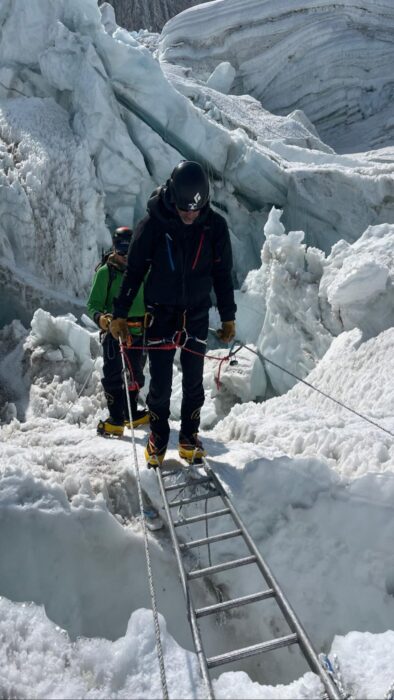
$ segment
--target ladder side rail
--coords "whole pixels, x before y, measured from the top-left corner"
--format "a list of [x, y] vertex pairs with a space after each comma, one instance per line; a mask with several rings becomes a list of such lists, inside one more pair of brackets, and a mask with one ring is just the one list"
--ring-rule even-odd
[[211, 468], [208, 463], [204, 459], [204, 466], [207, 473], [212, 479], [225, 504], [230, 510], [235, 523], [242, 530], [244, 539], [250, 551], [256, 558], [256, 563], [263, 575], [269, 587], [275, 590], [277, 603], [281, 610], [291, 630], [297, 634], [299, 645], [312, 671], [318, 674], [326, 690], [330, 700], [341, 700], [341, 697], [332, 679], [321, 665], [317, 655], [301, 623], [289, 603], [267, 564], [260, 553], [239, 514], [218, 478]]
[[208, 700], [215, 700], [215, 698], [207, 664], [207, 658], [204, 651], [202, 643], [201, 636], [191, 598], [185, 570], [182, 561], [182, 557], [167, 498], [160, 469], [155, 469], [167, 518], [172, 542], [176, 558], [187, 608], [187, 612], [197, 656], [199, 662], [201, 673], [207, 689], [207, 696]]

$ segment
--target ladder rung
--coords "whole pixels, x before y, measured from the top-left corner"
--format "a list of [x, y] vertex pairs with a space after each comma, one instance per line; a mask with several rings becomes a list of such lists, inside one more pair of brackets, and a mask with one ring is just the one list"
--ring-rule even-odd
[[204, 476], [206, 477], [201, 477], [194, 479], [194, 478], [188, 481], [182, 482], [178, 484], [172, 485], [165, 487], [164, 488], [165, 491], [170, 491], [192, 486], [199, 484], [208, 482], [212, 481], [210, 477]]
[[220, 494], [215, 490], [202, 495], [190, 497], [183, 499], [181, 499], [168, 503], [169, 506], [172, 507], [182, 506], [191, 503], [200, 501], [205, 500], [209, 498], [218, 497]]
[[216, 517], [221, 517], [219, 516], [230, 514], [231, 512], [230, 508], [225, 508], [219, 510], [213, 511], [190, 517], [178, 520], [173, 522], [174, 527], [179, 527], [179, 526], [191, 524]]
[[197, 618], [205, 616], [226, 610], [264, 600], [275, 596], [275, 592], [272, 588], [267, 590], [237, 598], [232, 599], [223, 602], [198, 609], [194, 610]]
[[238, 536], [242, 534], [242, 530], [239, 529], [231, 531], [211, 536], [197, 540], [192, 540], [188, 542], [180, 544], [180, 549], [187, 549], [225, 540]]
[[261, 653], [287, 646], [298, 642], [297, 634], [291, 634], [286, 636], [240, 649], [207, 659], [207, 664], [208, 668], [213, 668], [217, 666], [241, 659]]
[[[183, 473], [187, 475], [189, 467], [189, 465], [181, 465], [177, 468], [175, 468], [171, 470], [167, 470], [159, 469], [161, 477], [165, 478], [170, 477], [171, 477], [181, 474], [179, 473]], [[198, 468], [203, 466], [202, 465], [191, 465]]]
[[194, 579], [200, 577], [217, 573], [226, 570], [239, 567], [253, 563], [255, 563], [257, 559], [255, 555], [250, 556], [235, 560], [233, 560], [216, 565], [212, 566], [202, 569], [198, 569], [187, 573], [188, 579]]

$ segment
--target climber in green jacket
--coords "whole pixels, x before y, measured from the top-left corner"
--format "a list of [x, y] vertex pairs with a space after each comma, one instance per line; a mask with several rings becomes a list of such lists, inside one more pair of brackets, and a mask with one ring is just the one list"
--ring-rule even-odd
[[[119, 342], [115, 340], [109, 331], [109, 326], [112, 319], [112, 300], [118, 296], [126, 264], [129, 246], [133, 233], [128, 227], [118, 227], [113, 234], [113, 249], [104, 263], [96, 270], [87, 304], [88, 314], [100, 328], [102, 332], [103, 358], [103, 374], [102, 383], [107, 401], [109, 416], [104, 420], [100, 420], [97, 429], [98, 434], [106, 436], [122, 436], [125, 426], [130, 427], [128, 416], [127, 397], [124, 389]], [[125, 347], [126, 359], [130, 374], [129, 392], [133, 427], [149, 423], [148, 409], [138, 410], [138, 392], [144, 385], [144, 357], [142, 347], [145, 310], [144, 301], [144, 292], [142, 284], [128, 312], [129, 330], [131, 337], [132, 348]]]

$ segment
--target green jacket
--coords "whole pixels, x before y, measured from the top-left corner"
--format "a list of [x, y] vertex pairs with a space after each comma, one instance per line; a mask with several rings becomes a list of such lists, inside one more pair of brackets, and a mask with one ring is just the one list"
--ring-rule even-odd
[[[123, 272], [111, 266], [114, 274], [108, 291], [110, 275], [108, 265], [105, 264], [96, 271], [87, 303], [87, 308], [89, 316], [98, 324], [98, 318], [100, 313], [112, 313], [112, 307], [113, 299], [118, 296], [123, 277]], [[128, 312], [128, 317], [144, 317], [145, 312], [144, 297], [144, 285], [142, 284]], [[140, 330], [131, 328], [130, 330], [132, 334], [139, 334]]]

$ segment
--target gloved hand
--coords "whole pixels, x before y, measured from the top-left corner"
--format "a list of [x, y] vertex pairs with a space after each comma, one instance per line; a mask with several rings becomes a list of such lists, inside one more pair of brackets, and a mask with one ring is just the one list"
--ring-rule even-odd
[[106, 332], [109, 330], [109, 327], [112, 320], [112, 314], [106, 313], [102, 313], [99, 318], [98, 322], [101, 329]]
[[236, 332], [235, 327], [235, 321], [235, 320], [222, 322], [222, 328], [217, 331], [217, 335], [222, 342], [226, 343], [230, 343], [235, 337]]
[[111, 321], [109, 329], [113, 337], [117, 340], [120, 338], [123, 343], [127, 343], [129, 336], [128, 330], [127, 319], [125, 318], [116, 318]]

